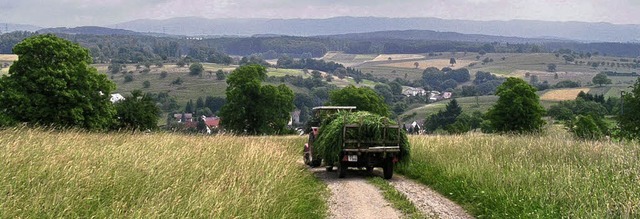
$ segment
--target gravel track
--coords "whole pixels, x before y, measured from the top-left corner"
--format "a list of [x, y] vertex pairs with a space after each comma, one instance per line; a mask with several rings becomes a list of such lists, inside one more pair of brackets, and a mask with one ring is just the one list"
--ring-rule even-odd
[[[380, 190], [376, 187], [370, 184], [367, 179], [370, 175], [365, 171], [349, 170], [346, 177], [342, 179], [338, 178], [336, 172], [328, 172], [323, 168], [312, 168], [311, 171], [320, 179], [326, 183], [331, 193], [328, 204], [329, 210], [329, 218], [402, 218], [405, 216], [392, 206], [382, 195]], [[393, 178], [388, 182], [400, 192], [406, 195], [409, 200], [426, 216], [432, 218], [444, 218], [465, 219], [473, 217], [467, 213], [459, 206], [426, 186], [396, 174], [394, 174]], [[376, 169], [373, 174], [380, 176], [382, 175], [381, 171]]]

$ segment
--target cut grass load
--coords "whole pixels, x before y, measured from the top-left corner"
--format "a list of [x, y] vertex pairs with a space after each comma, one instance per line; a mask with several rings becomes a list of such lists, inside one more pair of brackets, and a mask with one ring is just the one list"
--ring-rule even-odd
[[232, 218], [325, 218], [327, 188], [299, 163], [299, 147], [304, 139], [297, 137], [278, 137], [188, 136], [169, 134], [149, 134], [145, 135], [90, 133], [71, 131], [56, 132], [39, 129], [18, 128], [0, 131], [0, 205], [0, 218]]
[[346, 139], [361, 139], [369, 141], [382, 141], [385, 135], [389, 141], [400, 141], [400, 152], [398, 158], [401, 162], [409, 158], [410, 148], [405, 132], [392, 132], [387, 130], [386, 135], [384, 126], [396, 124], [387, 118], [367, 112], [362, 111], [353, 113], [343, 112], [335, 114], [332, 119], [325, 119], [321, 125], [319, 137], [315, 145], [316, 152], [329, 164], [339, 161], [339, 155], [342, 150], [342, 146], [345, 139], [343, 137], [343, 127], [347, 124], [359, 124], [358, 132], [346, 132]]
[[412, 161], [407, 165], [400, 165], [398, 171], [427, 185], [460, 204], [469, 212], [480, 218], [640, 218], [640, 149], [636, 142], [630, 143], [588, 142], [575, 140], [568, 134], [559, 130], [548, 135], [540, 136], [523, 136], [470, 134], [458, 136], [417, 136], [409, 138], [412, 143]]

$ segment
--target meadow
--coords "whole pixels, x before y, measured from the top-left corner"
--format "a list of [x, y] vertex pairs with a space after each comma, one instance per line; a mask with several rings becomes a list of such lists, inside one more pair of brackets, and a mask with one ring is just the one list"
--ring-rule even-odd
[[398, 171], [427, 185], [460, 204], [468, 211], [480, 218], [640, 218], [640, 148], [634, 143], [595, 142], [575, 140], [565, 131], [555, 128], [540, 136], [489, 135], [474, 133], [456, 136], [413, 136], [409, 138], [412, 144], [412, 163], [399, 167]]
[[192, 136], [164, 133], [141, 134], [121, 133], [88, 133], [80, 131], [52, 131], [44, 129], [15, 128], [0, 131], [0, 201], [0, 218], [232, 218], [324, 218], [327, 210], [325, 200], [328, 192], [325, 185], [319, 181], [300, 163], [300, 149], [304, 138], [289, 137]]

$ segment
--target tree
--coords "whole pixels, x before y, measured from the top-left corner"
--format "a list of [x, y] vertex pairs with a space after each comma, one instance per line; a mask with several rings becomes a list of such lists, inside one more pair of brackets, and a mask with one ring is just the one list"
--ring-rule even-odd
[[122, 65], [119, 63], [112, 62], [108, 67], [109, 72], [113, 74], [119, 73], [122, 69]]
[[607, 73], [600, 73], [598, 74], [592, 78], [593, 85], [594, 84], [599, 84], [597, 85], [602, 86], [604, 84], [610, 84], [612, 83], [611, 79], [608, 78], [606, 74]]
[[138, 90], [131, 91], [131, 96], [127, 96], [125, 99], [114, 104], [117, 112], [116, 128], [138, 130], [157, 129], [157, 122], [160, 117], [161, 110], [155, 103], [155, 101], [149, 95], [145, 94]]
[[450, 62], [451, 66], [455, 66], [453, 65], [456, 64], [456, 59], [452, 57], [451, 59], [450, 57]]
[[622, 100], [622, 105], [623, 104], [620, 116], [617, 117], [618, 123], [622, 136], [629, 139], [640, 139], [640, 77], [634, 84], [631, 92], [624, 94]]
[[438, 129], [444, 129], [448, 126], [455, 123], [458, 116], [461, 114], [462, 110], [458, 104], [456, 99], [452, 99], [446, 106], [444, 111], [440, 110], [438, 113], [430, 115], [425, 121], [424, 127], [425, 131], [430, 133]]
[[419, 67], [419, 63], [418, 62], [414, 62], [414, 65], [416, 69]]
[[207, 96], [205, 99], [205, 106], [210, 109], [212, 113], [216, 113], [225, 105], [226, 101], [224, 98], [220, 97]]
[[189, 68], [190, 72], [189, 74], [192, 75], [200, 75], [204, 72], [204, 68], [202, 64], [198, 63], [193, 63], [195, 64], [191, 64]]
[[216, 71], [216, 79], [219, 80], [225, 80], [226, 78], [226, 76], [223, 70], [219, 69], [220, 70]]
[[93, 130], [105, 129], [111, 127], [116, 112], [110, 100], [110, 94], [115, 88], [115, 84], [107, 79], [106, 75], [98, 73], [96, 69], [90, 66], [92, 61], [88, 50], [78, 45], [50, 34], [30, 37], [13, 47], [13, 53], [18, 55], [19, 59], [10, 67], [8, 76], [3, 76], [0, 81], [0, 111], [13, 120], [32, 124], [51, 125], [66, 127], [75, 127]]
[[547, 66], [547, 71], [550, 72], [555, 72], [557, 69], [557, 65], [553, 63], [549, 64]]
[[151, 84], [148, 80], [146, 81], [144, 81], [143, 84], [143, 88], [148, 88], [152, 85]]
[[387, 104], [385, 104], [384, 99], [373, 90], [367, 87], [362, 87], [358, 88], [352, 85], [350, 85], [342, 89], [331, 92], [329, 100], [328, 105], [341, 106], [356, 106], [358, 111], [366, 111], [377, 114], [383, 116], [389, 116], [389, 110]]
[[193, 102], [190, 98], [189, 103], [188, 101], [185, 107], [185, 112], [188, 113], [193, 113], [195, 110], [193, 104]]
[[290, 114], [294, 109], [293, 101], [294, 97], [293, 91], [284, 85], [280, 85], [277, 87], [270, 85], [260, 85], [266, 78], [266, 68], [260, 65], [254, 64], [250, 64], [239, 67], [231, 73], [227, 79], [228, 86], [226, 90], [227, 102], [222, 108], [220, 112], [222, 126], [230, 131], [240, 134], [244, 133], [254, 135], [283, 133], [290, 118]]
[[168, 76], [168, 72], [166, 71], [162, 71], [160, 75], [160, 79], [163, 79], [167, 77]]
[[570, 123], [571, 125], [570, 129], [576, 137], [584, 139], [594, 140], [601, 139], [605, 134], [608, 130], [602, 130], [602, 125], [598, 125], [604, 123], [601, 119], [597, 117], [595, 118], [590, 115], [582, 116], [584, 115], [578, 115], [575, 120]]
[[505, 133], [512, 132], [518, 133], [535, 132], [540, 130], [545, 123], [541, 118], [545, 113], [544, 108], [540, 105], [539, 96], [535, 93], [536, 89], [521, 79], [517, 78], [508, 78], [504, 83], [497, 88], [496, 95], [500, 97], [497, 102], [487, 113], [487, 118], [490, 122], [493, 130], [499, 132]]

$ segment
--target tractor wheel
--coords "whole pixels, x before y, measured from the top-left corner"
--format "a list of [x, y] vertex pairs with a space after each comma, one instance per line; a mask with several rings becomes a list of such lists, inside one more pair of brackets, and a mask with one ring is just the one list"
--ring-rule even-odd
[[315, 160], [311, 161], [311, 165], [309, 166], [316, 168], [314, 167], [319, 167], [321, 165], [322, 159], [313, 159]]
[[311, 161], [308, 153], [305, 153], [303, 156], [304, 164], [311, 166]]
[[342, 162], [341, 162], [338, 167], [338, 177], [340, 178], [344, 178], [346, 175], [347, 170], [347, 166]]
[[384, 179], [391, 179], [393, 175], [393, 160], [391, 159], [387, 159], [384, 164], [383, 171]]

